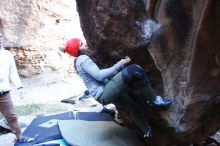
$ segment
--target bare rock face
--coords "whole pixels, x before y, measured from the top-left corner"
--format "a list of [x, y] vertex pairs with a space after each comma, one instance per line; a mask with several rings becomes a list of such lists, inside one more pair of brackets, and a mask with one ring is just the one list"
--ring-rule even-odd
[[[220, 2], [217, 0], [191, 1], [181, 0], [178, 1], [174, 0], [142, 0], [111, 0], [107, 1], [87, 0], [77, 0], [78, 11], [80, 16], [81, 26], [88, 44], [96, 54], [96, 60], [103, 66], [109, 66], [122, 57], [126, 55], [130, 56], [133, 62], [141, 65], [149, 74], [152, 79], [153, 87], [157, 89], [156, 91], [175, 101], [169, 110], [159, 112], [159, 118], [155, 118], [156, 112], [149, 113], [145, 111], [142, 113], [147, 115], [154, 127], [153, 145], [167, 145], [171, 144], [186, 145], [194, 143], [200, 143], [211, 134], [213, 134], [220, 126], [220, 66], [220, 44], [219, 42], [220, 32], [218, 28], [220, 25]], [[155, 20], [160, 25], [150, 25], [149, 20]], [[156, 31], [148, 32], [152, 29]]]
[[13, 102], [15, 105], [39, 103], [50, 103], [59, 102], [64, 98], [75, 96], [82, 94], [85, 88], [82, 82], [75, 73], [73, 65], [73, 58], [69, 57], [69, 55], [61, 53], [57, 50], [61, 46], [63, 46], [67, 39], [74, 37], [84, 39], [79, 21], [78, 13], [76, 10], [76, 5], [75, 1], [69, 0], [39, 0], [35, 1], [27, 0], [0, 0], [0, 32], [3, 37], [3, 43], [4, 47], [10, 48], [14, 54], [17, 67], [24, 87], [25, 95], [24, 93], [25, 98], [21, 100], [16, 89], [11, 86], [11, 94], [13, 98]]
[[155, 16], [154, 17], [159, 21], [162, 26], [161, 33], [153, 39], [152, 45], [149, 49], [153, 57], [161, 71], [163, 78], [165, 93], [168, 97], [172, 97], [175, 102], [175, 106], [173, 106], [169, 113], [165, 116], [170, 126], [175, 127], [176, 132], [184, 133], [182, 139], [187, 138], [188, 140], [200, 142], [213, 132], [219, 128], [220, 121], [219, 120], [220, 111], [219, 107], [220, 103], [220, 88], [219, 84], [220, 78], [219, 50], [220, 44], [218, 43], [220, 32], [217, 28], [220, 24], [220, 13], [218, 10], [220, 7], [220, 2], [218, 1], [206, 0], [201, 2], [195, 1], [178, 1], [166, 0], [159, 2], [159, 1], [154, 5], [158, 9], [150, 10], [147, 13], [154, 12]]
[[[138, 56], [136, 55], [130, 55], [135, 53], [139, 55], [144, 52], [144, 48], [147, 46], [149, 41], [147, 37], [144, 36], [144, 26], [146, 18], [146, 13], [142, 1], [138, 0], [139, 1], [128, 1], [124, 0], [116, 1], [117, 0], [101, 2], [103, 1], [87, 1], [83, 0], [81, 1], [77, 1], [78, 7], [78, 11], [80, 15], [81, 25], [83, 29], [84, 34], [88, 44], [92, 49], [100, 54], [98, 59], [104, 63], [102, 64], [112, 64], [123, 55], [129, 55], [132, 57]], [[141, 57], [137, 57], [140, 59], [134, 58], [131, 58], [135, 60], [140, 60], [144, 55]], [[127, 50], [128, 48], [130, 51], [123, 52], [123, 50]], [[140, 61], [146, 62], [145, 59]]]
[[4, 46], [13, 49], [16, 57], [16, 61], [19, 69], [19, 73], [24, 76], [31, 76], [37, 73], [43, 72], [45, 68], [51, 68], [52, 70], [56, 70], [60, 67], [62, 62], [61, 59], [60, 54], [57, 53], [58, 47], [64, 44], [66, 40], [72, 37], [76, 37], [83, 38], [80, 26], [78, 19], [78, 14], [75, 5], [75, 1], [67, 0], [41, 0], [37, 1], [21, 0], [1, 0], [0, 3], [1, 12], [0, 15], [0, 32], [2, 33], [4, 40]]
[[151, 37], [153, 32], [159, 29], [160, 25], [152, 21], [147, 19], [146, 11], [142, 0], [131, 1], [123, 0], [116, 0], [101, 2], [103, 1], [93, 1], [77, 0], [78, 11], [80, 18], [81, 25], [84, 35], [89, 47], [93, 50], [95, 55], [93, 57], [101, 67], [107, 67], [113, 64], [117, 61], [126, 56], [130, 57], [134, 63], [141, 64], [143, 68], [145, 68], [146, 72], [149, 72], [152, 79], [153, 85], [157, 92], [162, 94], [163, 92], [162, 80], [161, 75], [159, 71], [156, 67], [154, 62], [150, 54], [147, 49]]

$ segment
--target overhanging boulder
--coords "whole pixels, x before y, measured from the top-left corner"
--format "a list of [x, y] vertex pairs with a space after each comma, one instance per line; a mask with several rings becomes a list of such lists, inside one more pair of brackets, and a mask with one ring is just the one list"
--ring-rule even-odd
[[[220, 39], [220, 32], [218, 28], [220, 25], [220, 2], [217, 0], [192, 1], [187, 0], [147, 0], [149, 1], [141, 0], [111, 0], [107, 1], [89, 0], [77, 0], [77, 5], [83, 32], [89, 46], [95, 53], [97, 62], [103, 67], [110, 66], [119, 59], [127, 55], [131, 57], [133, 62], [141, 65], [149, 74], [151, 78], [153, 87], [158, 94], [163, 94], [175, 102], [169, 110], [158, 112], [157, 118], [153, 115], [149, 115], [149, 111], [144, 112], [154, 125], [154, 136], [152, 141], [154, 145], [164, 145], [175, 144], [184, 145], [201, 142], [220, 127], [220, 49]], [[145, 23], [150, 19], [159, 22], [160, 28], [153, 36], [150, 41], [146, 36], [146, 30]]]

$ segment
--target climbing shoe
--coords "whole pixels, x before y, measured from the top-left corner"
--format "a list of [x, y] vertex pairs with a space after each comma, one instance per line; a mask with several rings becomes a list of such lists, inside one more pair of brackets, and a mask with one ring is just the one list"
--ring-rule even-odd
[[144, 132], [144, 138], [146, 139], [150, 139], [152, 136], [152, 130], [150, 126], [148, 126]]
[[154, 106], [169, 107], [172, 103], [172, 101], [163, 97], [159, 96], [155, 96], [153, 99], [149, 100], [149, 104], [153, 106]]

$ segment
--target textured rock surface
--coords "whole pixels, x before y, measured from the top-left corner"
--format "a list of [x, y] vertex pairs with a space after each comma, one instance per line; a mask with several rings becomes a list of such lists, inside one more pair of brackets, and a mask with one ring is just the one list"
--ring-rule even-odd
[[48, 67], [55, 70], [61, 67], [62, 60], [60, 56], [57, 51], [59, 46], [65, 43], [66, 39], [73, 37], [78, 37], [83, 38], [80, 26], [78, 19], [78, 14], [75, 5], [75, 1], [67, 0], [41, 0], [37, 1], [21, 0], [0, 0], [0, 7], [1, 11], [0, 16], [0, 31], [3, 35], [4, 41], [4, 46], [11, 48], [15, 51], [16, 59], [19, 69], [19, 74], [26, 76], [30, 76], [34, 74], [43, 72], [46, 67]]
[[4, 46], [12, 49], [14, 54], [19, 73], [24, 87], [25, 97], [22, 101], [19, 97], [16, 89], [12, 88], [12, 95], [14, 104], [16, 105], [36, 103], [50, 103], [59, 102], [64, 98], [81, 94], [85, 89], [82, 82], [75, 73], [73, 66], [73, 58], [71, 58], [67, 55], [58, 52], [58, 47], [64, 44], [67, 38], [78, 37], [84, 39], [80, 26], [78, 14], [76, 10], [76, 5], [75, 1], [69, 0], [40, 0], [36, 1], [24, 0], [0, 0], [0, 31], [3, 36]]
[[[133, 62], [142, 65], [150, 75], [154, 88], [158, 89], [158, 93], [162, 93], [175, 102], [171, 109], [159, 113], [161, 118], [156, 118], [156, 113], [149, 115], [147, 110], [144, 112], [150, 119], [154, 126], [154, 136], [153, 141], [154, 145], [178, 144], [185, 145], [196, 142], [200, 142], [219, 128], [220, 118], [220, 111], [219, 107], [220, 103], [220, 88], [219, 83], [220, 79], [219, 50], [220, 45], [219, 42], [220, 31], [217, 29], [220, 24], [220, 2], [217, 0], [191, 1], [179, 0], [181, 1], [169, 0], [135, 0], [111, 0], [107, 1], [91, 0], [76, 0], [79, 10], [81, 25], [86, 39], [92, 50], [96, 53], [95, 57], [100, 65], [105, 66], [109, 66], [123, 56], [127, 55], [131, 57]], [[146, 23], [149, 18], [158, 21], [162, 27], [154, 34], [150, 44], [146, 36], [148, 33]]]
[[215, 0], [195, 1], [180, 1], [166, 0], [164, 1], [157, 1], [156, 5], [157, 9], [154, 10], [155, 17], [160, 23], [162, 25], [161, 34], [155, 37], [151, 47], [149, 49], [158, 67], [161, 71], [163, 78], [165, 93], [168, 97], [170, 97], [175, 101], [175, 105], [165, 116], [171, 127], [175, 127], [176, 132], [182, 133], [182, 140], [187, 139], [191, 141], [199, 142], [219, 128], [220, 121], [220, 107], [219, 109], [220, 101], [220, 88], [219, 84], [220, 78], [219, 50], [220, 44], [218, 43], [220, 34], [220, 31], [217, 29], [220, 24], [220, 13], [218, 10], [220, 7], [220, 2]]

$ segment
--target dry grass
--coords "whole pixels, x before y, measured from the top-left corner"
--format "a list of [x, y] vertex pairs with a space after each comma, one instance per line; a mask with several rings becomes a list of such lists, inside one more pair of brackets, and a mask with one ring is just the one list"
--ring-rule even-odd
[[29, 104], [17, 106], [15, 107], [16, 109], [17, 114], [20, 116], [36, 116], [48, 114], [51, 114], [64, 111], [68, 110], [66, 106], [64, 106], [61, 104], [40, 104], [32, 103], [34, 104]]

